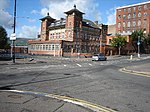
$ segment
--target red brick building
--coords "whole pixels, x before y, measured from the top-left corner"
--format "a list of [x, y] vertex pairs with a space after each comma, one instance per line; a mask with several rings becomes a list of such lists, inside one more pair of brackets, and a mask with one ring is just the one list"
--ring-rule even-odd
[[139, 29], [143, 29], [146, 34], [150, 33], [150, 1], [149, 1], [147, 2], [146, 2], [130, 5], [125, 6], [117, 8], [116, 11], [116, 31], [117, 33], [130, 34], [134, 31]]
[[66, 17], [67, 18], [62, 18], [59, 20], [57, 20], [49, 16], [49, 14], [45, 17], [41, 19], [41, 33], [39, 38], [37, 39], [39, 40], [29, 40], [28, 43], [29, 44], [28, 53], [37, 54], [44, 54], [62, 56], [76, 56], [78, 55], [83, 56], [87, 56], [91, 55], [95, 53], [99, 53], [100, 51], [100, 39], [101, 31], [98, 25], [95, 23], [89, 20], [85, 19], [83, 19], [83, 15], [84, 13], [78, 10], [74, 4], [74, 8], [66, 12], [65, 11]]

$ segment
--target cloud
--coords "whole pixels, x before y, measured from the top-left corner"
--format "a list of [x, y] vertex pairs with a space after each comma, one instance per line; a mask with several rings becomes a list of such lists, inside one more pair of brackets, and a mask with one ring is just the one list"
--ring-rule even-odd
[[8, 7], [10, 3], [10, 0], [0, 0], [0, 10], [2, 10]]
[[10, 13], [5, 10], [9, 5], [9, 0], [0, 0], [0, 25], [6, 28], [11, 29], [13, 25], [13, 17]]
[[[96, 0], [72, 0], [70, 3], [70, 0], [41, 0], [41, 4], [45, 7], [42, 9], [41, 8], [40, 14], [43, 16], [47, 16], [45, 15], [49, 12], [51, 17], [56, 18], [54, 19], [59, 19], [59, 18], [67, 16], [63, 13], [71, 9], [73, 9], [74, 3], [79, 11], [80, 9], [80, 11], [85, 13], [84, 17], [85, 16], [88, 19], [97, 20], [97, 18], [100, 22], [101, 21], [101, 17], [97, 17], [101, 15], [99, 11], [98, 13], [98, 3], [97, 5]], [[39, 11], [33, 11], [34, 13], [37, 12], [36, 13]]]
[[40, 29], [35, 26], [27, 26], [25, 25], [21, 27], [21, 31], [19, 32], [22, 32], [18, 34], [17, 37], [20, 38], [36, 38], [39, 31], [39, 30]]
[[30, 18], [29, 17], [28, 22], [33, 23], [37, 22], [36, 21], [36, 19], [32, 19]]
[[32, 14], [40, 14], [40, 12], [36, 10], [32, 10], [31, 13]]
[[108, 20], [106, 24], [110, 25], [115, 24], [116, 24], [116, 7], [115, 7], [113, 8], [112, 8], [107, 11], [107, 16], [108, 14], [107, 19]]

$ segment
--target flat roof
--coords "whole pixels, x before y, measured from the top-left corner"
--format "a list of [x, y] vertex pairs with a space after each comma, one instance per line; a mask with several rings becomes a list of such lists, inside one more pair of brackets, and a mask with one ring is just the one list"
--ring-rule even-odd
[[150, 3], [150, 1], [146, 1], [148, 2], [137, 3], [137, 4], [128, 5], [116, 8], [116, 9], [120, 9], [124, 8], [131, 7], [139, 5], [147, 4]]

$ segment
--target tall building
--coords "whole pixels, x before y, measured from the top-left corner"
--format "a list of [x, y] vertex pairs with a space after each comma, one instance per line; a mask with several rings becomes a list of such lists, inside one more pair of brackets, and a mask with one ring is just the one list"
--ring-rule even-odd
[[62, 18], [59, 20], [57, 20], [49, 16], [49, 12], [47, 15], [47, 16], [41, 19], [41, 33], [38, 40], [31, 40], [27, 43], [29, 43], [29, 47], [28, 52], [34, 54], [43, 54], [63, 56], [67, 56], [88, 55], [101, 52], [100, 51], [100, 39], [101, 31], [97, 24], [89, 20], [85, 19], [83, 19], [83, 15], [84, 13], [80, 11], [76, 8], [76, 5], [74, 5], [74, 8], [66, 12], [65, 11], [66, 17], [67, 18]]
[[130, 34], [134, 31], [139, 29], [143, 29], [146, 34], [150, 33], [150, 1], [146, 2], [130, 5], [125, 6], [117, 8], [116, 11], [116, 32], [119, 33], [126, 34]]

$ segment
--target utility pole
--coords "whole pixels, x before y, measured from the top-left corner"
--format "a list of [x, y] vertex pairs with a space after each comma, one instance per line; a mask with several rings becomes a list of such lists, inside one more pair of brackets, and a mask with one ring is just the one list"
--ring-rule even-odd
[[[14, 7], [14, 25], [13, 34], [15, 34], [16, 27], [16, 0], [15, 0]], [[15, 63], [15, 39], [12, 40], [13, 48], [13, 53], [12, 60], [13, 58], [13, 63]], [[16, 36], [17, 35], [15, 35], [15, 36]]]

